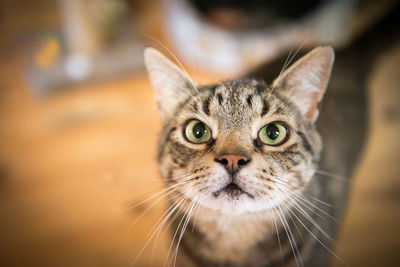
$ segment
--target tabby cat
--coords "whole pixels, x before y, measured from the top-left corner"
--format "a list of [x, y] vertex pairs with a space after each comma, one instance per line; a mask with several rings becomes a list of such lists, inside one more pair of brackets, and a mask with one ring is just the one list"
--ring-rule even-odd
[[[247, 77], [204, 86], [197, 85], [185, 72], [152, 47], [145, 50], [145, 63], [156, 97], [163, 124], [158, 146], [158, 159], [161, 175], [168, 187], [166, 191], [171, 198], [169, 208], [162, 219], [170, 219], [173, 242], [169, 248], [167, 263], [190, 266], [327, 266], [335, 244], [333, 239], [337, 226], [337, 220], [343, 213], [349, 184], [347, 180], [351, 175], [362, 149], [367, 130], [366, 117], [366, 82], [365, 75], [374, 59], [369, 49], [360, 49], [359, 43], [337, 54], [335, 68], [332, 73], [334, 50], [328, 46], [320, 46], [305, 55], [277, 76], [277, 64], [282, 67], [282, 60], [250, 73]], [[364, 65], [356, 60], [364, 57]], [[330, 77], [332, 81], [327, 89]]]

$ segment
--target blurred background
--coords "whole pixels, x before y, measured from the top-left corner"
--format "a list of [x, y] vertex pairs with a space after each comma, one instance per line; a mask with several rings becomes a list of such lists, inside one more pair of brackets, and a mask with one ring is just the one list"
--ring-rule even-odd
[[[56, 1], [0, 0], [0, 266], [131, 266], [139, 252], [134, 266], [159, 266], [163, 264], [170, 240], [164, 231], [144, 249], [143, 243], [165, 208], [164, 199], [157, 197], [141, 205], [136, 204], [162, 190], [155, 158], [157, 134], [161, 127], [152, 90], [144, 70], [142, 55], [144, 46], [153, 46], [167, 54], [171, 52], [181, 59], [191, 76], [201, 84], [233, 78], [264, 62], [268, 62], [292, 49], [313, 47], [321, 43], [331, 43], [339, 50], [398, 6], [397, 1], [342, 0], [272, 1], [128, 0], [64, 0]], [[383, 51], [369, 80], [371, 130], [364, 154], [354, 177], [346, 217], [342, 220], [336, 252], [349, 266], [400, 266], [400, 76], [400, 42], [388, 51]], [[333, 258], [333, 266], [344, 266], [339, 260]]]

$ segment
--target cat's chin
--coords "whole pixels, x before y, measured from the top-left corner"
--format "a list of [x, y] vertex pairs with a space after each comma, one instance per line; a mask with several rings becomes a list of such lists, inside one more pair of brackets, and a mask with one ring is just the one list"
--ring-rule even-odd
[[254, 196], [250, 194], [243, 189], [241, 187], [234, 183], [229, 183], [229, 184], [222, 188], [212, 193], [214, 197], [218, 197], [222, 194], [226, 194], [228, 198], [230, 198], [233, 200], [238, 200], [240, 196], [245, 195], [246, 195], [251, 198], [254, 198]]
[[232, 215], [238, 215], [252, 213], [263, 213], [267, 214], [274, 211], [276, 208], [282, 204], [280, 201], [267, 201], [264, 199], [260, 199], [256, 198], [245, 192], [237, 192], [233, 193], [228, 190], [224, 189], [220, 190], [219, 194], [212, 193], [211, 196], [203, 197], [197, 200], [204, 207], [214, 211], [218, 211], [223, 214]]

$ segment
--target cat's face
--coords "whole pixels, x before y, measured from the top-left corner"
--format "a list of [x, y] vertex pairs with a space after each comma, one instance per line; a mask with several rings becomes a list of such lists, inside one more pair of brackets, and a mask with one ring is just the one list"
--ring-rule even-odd
[[146, 51], [145, 59], [152, 83], [155, 89], [164, 126], [159, 139], [159, 159], [161, 174], [173, 188], [184, 196], [206, 207], [231, 214], [238, 214], [286, 207], [307, 185], [314, 173], [321, 148], [320, 138], [315, 128], [314, 123], [318, 115], [318, 106], [328, 82], [333, 60], [332, 49], [324, 47], [316, 49], [290, 68], [269, 87], [263, 81], [249, 80], [233, 80], [210, 86], [198, 87], [180, 70], [156, 51], [151, 49]]

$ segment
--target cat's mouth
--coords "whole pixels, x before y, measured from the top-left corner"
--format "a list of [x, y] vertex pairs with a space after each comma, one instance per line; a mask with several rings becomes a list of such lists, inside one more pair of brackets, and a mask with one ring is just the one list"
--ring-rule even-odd
[[240, 195], [245, 194], [252, 198], [253, 198], [253, 196], [245, 191], [239, 186], [236, 183], [232, 182], [230, 183], [224, 187], [213, 193], [214, 196], [217, 197], [222, 193], [226, 193], [229, 197], [237, 199]]

